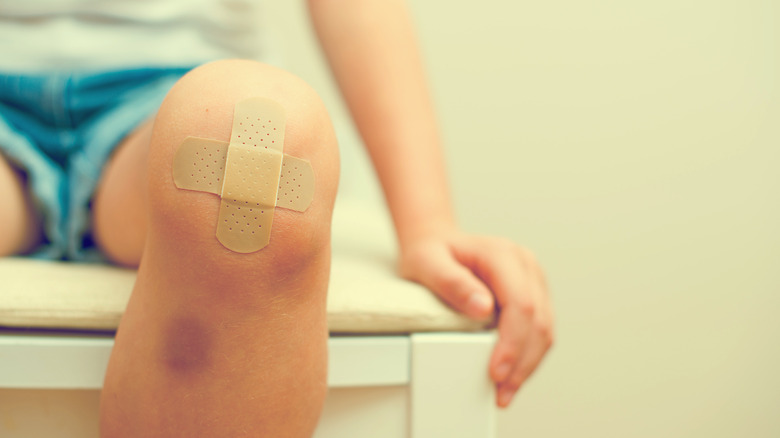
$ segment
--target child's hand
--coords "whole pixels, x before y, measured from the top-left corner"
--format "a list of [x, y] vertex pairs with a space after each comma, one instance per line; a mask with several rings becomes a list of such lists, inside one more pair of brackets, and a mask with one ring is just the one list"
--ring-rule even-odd
[[420, 239], [402, 251], [400, 266], [401, 275], [426, 286], [457, 310], [475, 319], [488, 319], [497, 308], [499, 339], [490, 360], [490, 375], [497, 387], [497, 404], [501, 407], [508, 406], [517, 390], [536, 368], [553, 342], [553, 315], [544, 275], [534, 256], [527, 250], [503, 239], [453, 233]]

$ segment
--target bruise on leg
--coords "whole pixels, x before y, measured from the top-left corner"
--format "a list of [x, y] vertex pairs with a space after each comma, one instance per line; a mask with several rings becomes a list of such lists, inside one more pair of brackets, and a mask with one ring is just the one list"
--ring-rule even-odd
[[173, 318], [166, 332], [161, 354], [164, 366], [173, 373], [180, 375], [188, 375], [202, 372], [210, 367], [213, 347], [212, 333], [204, 322], [195, 317], [179, 317]]

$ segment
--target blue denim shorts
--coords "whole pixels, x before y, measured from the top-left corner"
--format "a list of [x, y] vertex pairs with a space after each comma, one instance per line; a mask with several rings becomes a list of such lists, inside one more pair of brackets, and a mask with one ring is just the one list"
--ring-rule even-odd
[[28, 185], [33, 201], [43, 217], [45, 240], [31, 255], [38, 258], [83, 261], [103, 260], [92, 239], [90, 204], [103, 169], [113, 150], [129, 133], [154, 114], [172, 85], [191, 68], [148, 68], [84, 73], [20, 74], [0, 74], [0, 152], [14, 166], [26, 173]]

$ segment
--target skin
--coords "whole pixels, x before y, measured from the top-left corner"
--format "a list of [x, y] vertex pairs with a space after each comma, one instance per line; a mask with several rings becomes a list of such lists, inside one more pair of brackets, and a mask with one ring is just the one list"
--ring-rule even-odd
[[[450, 200], [441, 144], [408, 12], [402, 0], [309, 0], [309, 10], [316, 33], [380, 178], [396, 229], [400, 248], [399, 275], [426, 286], [454, 308], [475, 319], [485, 319], [497, 312], [499, 338], [490, 360], [489, 373], [497, 388], [496, 404], [507, 407], [517, 391], [537, 367], [553, 343], [554, 333], [553, 314], [544, 273], [531, 252], [506, 239], [466, 234], [457, 227]], [[94, 212], [96, 237], [103, 250], [118, 264], [136, 266], [140, 262], [149, 230], [146, 218], [149, 210], [145, 187], [148, 152], [153, 128], [148, 123], [126, 139], [107, 167], [95, 200]], [[0, 196], [3, 214], [14, 233], [2, 232], [4, 236], [25, 236], [0, 240], [0, 248], [7, 254], [20, 253], [40, 236], [39, 227], [29, 226], [38, 222], [25, 193], [23, 180], [0, 159]]]

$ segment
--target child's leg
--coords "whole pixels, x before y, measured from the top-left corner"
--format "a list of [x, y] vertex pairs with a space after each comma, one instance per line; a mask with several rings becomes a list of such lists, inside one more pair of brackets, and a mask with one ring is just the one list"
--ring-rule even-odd
[[[249, 62], [227, 61], [207, 65], [188, 74], [174, 87], [159, 110], [152, 133], [148, 169], [148, 234], [135, 288], [118, 333], [101, 400], [101, 435], [108, 437], [242, 436], [297, 437], [311, 436], [320, 412], [326, 389], [327, 334], [325, 304], [330, 258], [330, 221], [338, 176], [338, 157], [335, 137], [323, 104], [309, 87], [298, 79], [275, 68]], [[254, 96], [271, 98], [282, 104], [288, 113], [284, 152], [310, 160], [315, 173], [315, 199], [304, 213], [281, 209], [275, 210], [269, 245], [257, 252], [243, 255], [226, 249], [215, 238], [219, 198], [212, 194], [176, 189], [171, 178], [173, 153], [187, 135], [228, 141], [235, 102]]]
[[100, 248], [108, 258], [117, 264], [132, 267], [139, 266], [147, 231], [147, 165], [153, 125], [151, 121], [141, 126], [124, 140], [116, 149], [112, 159], [105, 168], [93, 203], [94, 235]]
[[42, 238], [42, 233], [39, 216], [32, 205], [29, 193], [26, 188], [21, 174], [10, 165], [2, 155], [0, 157], [0, 257], [24, 252], [31, 249]]

